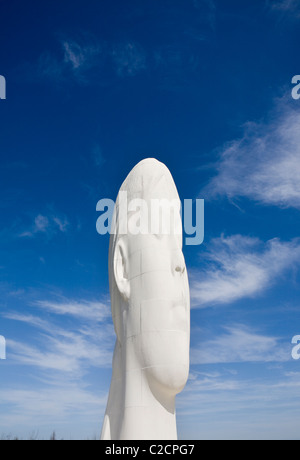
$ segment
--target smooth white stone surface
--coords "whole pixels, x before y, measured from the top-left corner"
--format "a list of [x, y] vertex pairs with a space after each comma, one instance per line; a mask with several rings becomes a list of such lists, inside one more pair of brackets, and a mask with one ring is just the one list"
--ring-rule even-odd
[[[114, 353], [111, 385], [101, 435], [102, 440], [177, 439], [175, 408], [175, 397], [185, 386], [189, 371], [190, 303], [188, 279], [182, 249], [182, 234], [154, 235], [150, 234], [138, 235], [125, 235], [116, 233], [110, 236], [109, 259], [109, 275], [112, 315], [117, 338]], [[155, 159], [145, 159], [135, 166], [122, 185], [120, 191], [127, 191], [128, 200], [134, 198], [179, 200], [178, 193], [172, 177], [166, 166]], [[117, 221], [116, 227], [121, 223]]]

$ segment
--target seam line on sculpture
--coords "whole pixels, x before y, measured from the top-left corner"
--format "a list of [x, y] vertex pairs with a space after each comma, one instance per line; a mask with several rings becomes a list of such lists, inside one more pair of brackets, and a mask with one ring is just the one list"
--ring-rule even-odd
[[127, 340], [133, 337], [137, 337], [141, 335], [143, 331], [143, 333], [152, 332], [160, 332], [158, 333], [165, 332], [177, 332], [185, 334], [187, 334], [188, 333], [184, 330], [178, 329], [163, 329], [159, 330], [155, 329], [150, 329], [148, 330], [144, 330], [139, 333], [130, 335], [126, 337], [126, 341]]
[[138, 277], [148, 273], [159, 272], [169, 272], [169, 268], [165, 268], [167, 269], [155, 269], [147, 271], [144, 271], [128, 279], [129, 280], [131, 281], [132, 280]]
[[[171, 364], [165, 363], [167, 364], [161, 364], [150, 366], [148, 366], [140, 368], [142, 370], [149, 369], [149, 368], [166, 367], [166, 366], [171, 367], [178, 367], [178, 363], [170, 365]], [[184, 366], [185, 367], [182, 363], [181, 366]]]

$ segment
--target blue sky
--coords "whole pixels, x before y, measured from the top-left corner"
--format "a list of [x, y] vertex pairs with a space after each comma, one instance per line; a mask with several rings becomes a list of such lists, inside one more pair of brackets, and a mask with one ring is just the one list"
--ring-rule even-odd
[[300, 249], [299, 227], [300, 221], [300, 101], [291, 98], [291, 78], [300, 73], [298, 45], [300, 37], [300, 1], [291, 0], [226, 0], [97, 1], [67, 0], [62, 2], [6, 0], [1, 2], [0, 74], [7, 79], [7, 100], [0, 100], [0, 238], [0, 332], [7, 340], [7, 360], [0, 360], [0, 433], [29, 437], [48, 438], [53, 430], [64, 439], [99, 437], [109, 387], [114, 336], [110, 314], [107, 267], [108, 237], [96, 234], [96, 202], [102, 198], [114, 199], [122, 182], [135, 163], [146, 157], [156, 157], [170, 168], [181, 198], [205, 198], [205, 240], [201, 246], [184, 246], [191, 287], [191, 365], [189, 383], [177, 399], [178, 437], [187, 439], [238, 438], [299, 438], [300, 400], [300, 361], [292, 360], [292, 336], [300, 334], [299, 275]]

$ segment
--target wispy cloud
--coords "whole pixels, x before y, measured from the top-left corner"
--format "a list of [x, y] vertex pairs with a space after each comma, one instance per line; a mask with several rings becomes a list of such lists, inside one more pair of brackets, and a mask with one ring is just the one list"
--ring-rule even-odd
[[[184, 439], [280, 439], [284, 438], [297, 439], [298, 435], [298, 422], [300, 406], [299, 401], [299, 375], [289, 375], [283, 371], [273, 374], [271, 380], [258, 374], [251, 374], [254, 364], [250, 364], [245, 375], [241, 372], [241, 368], [238, 364], [234, 365], [240, 371], [234, 375], [222, 367], [222, 371], [215, 375], [205, 376], [194, 370], [195, 378], [188, 382], [187, 386], [177, 399], [177, 412], [179, 420], [185, 419], [185, 423], [181, 430]], [[282, 431], [283, 424], [289, 428]]]
[[192, 364], [228, 363], [240, 362], [266, 362], [275, 361], [279, 362], [291, 360], [290, 344], [284, 349], [280, 342], [280, 338], [263, 335], [244, 325], [238, 324], [224, 327], [225, 333], [216, 335], [213, 339], [201, 342], [198, 347], [194, 347], [191, 351], [191, 360]]
[[82, 318], [95, 321], [100, 322], [110, 317], [110, 311], [109, 307], [105, 304], [100, 302], [94, 301], [78, 301], [63, 299], [64, 300], [54, 301], [40, 300], [36, 302], [37, 306], [47, 311], [54, 313], [58, 315], [64, 315], [71, 316], [77, 318]]
[[300, 9], [299, 0], [275, 0], [271, 1], [267, 1], [267, 3], [268, 7], [274, 11], [279, 11], [289, 13], [294, 13], [298, 12], [299, 14]]
[[96, 65], [99, 58], [103, 52], [103, 46], [99, 42], [95, 40], [85, 43], [81, 44], [73, 40], [66, 40], [61, 43], [64, 53], [64, 63], [68, 65], [69, 63], [73, 71], [78, 71], [83, 69], [86, 70]]
[[[167, 89], [169, 81], [172, 87], [182, 84], [188, 84], [189, 79], [186, 72], [193, 73], [198, 72], [201, 59], [198, 51], [190, 43], [206, 41], [216, 29], [216, 6], [214, 0], [190, 0], [185, 8], [179, 5], [171, 9], [164, 5], [159, 5], [157, 12], [162, 19], [156, 24], [158, 28], [163, 25], [163, 38], [153, 46], [150, 47], [130, 36], [118, 41], [107, 41], [85, 32], [79, 33], [75, 36], [59, 37], [59, 46], [56, 52], [45, 50], [39, 58], [38, 69], [39, 76], [46, 77], [58, 83], [72, 80], [81, 83], [97, 82], [106, 85], [117, 79], [137, 76], [148, 70], [153, 73], [153, 77], [165, 80], [163, 84]], [[139, 10], [139, 14], [145, 15], [145, 23], [152, 28], [147, 17], [148, 12]], [[178, 37], [174, 43], [174, 35]]]
[[[26, 440], [33, 434], [35, 439], [48, 439], [54, 429], [58, 437], [61, 428], [65, 425], [67, 434], [73, 432], [73, 438], [86, 439], [94, 435], [98, 438], [100, 431], [101, 415], [104, 411], [106, 402], [106, 397], [103, 393], [95, 394], [83, 385], [77, 382], [63, 381], [57, 382], [52, 386], [48, 379], [46, 384], [41, 383], [33, 388], [26, 388], [24, 384], [21, 389], [14, 386], [10, 388], [1, 388], [0, 397], [0, 405], [7, 409], [1, 413], [0, 428], [2, 434], [11, 432], [16, 435], [22, 426], [21, 432]], [[76, 426], [72, 427], [72, 420], [78, 420], [79, 418], [81, 422], [81, 429], [77, 432]], [[66, 439], [66, 435], [62, 438]]]
[[134, 76], [138, 73], [146, 68], [146, 58], [145, 53], [142, 47], [131, 41], [126, 43], [121, 43], [112, 47], [111, 55], [117, 75], [121, 77], [130, 76]]
[[60, 50], [56, 54], [45, 51], [40, 57], [38, 65], [39, 75], [59, 82], [67, 79], [72, 76], [79, 82], [86, 83], [86, 72], [98, 66], [101, 61], [105, 45], [101, 43], [92, 36], [84, 34], [78, 40], [68, 39], [60, 39]]
[[11, 339], [6, 342], [11, 354], [11, 358], [21, 363], [40, 368], [46, 371], [53, 370], [75, 374], [84, 372], [90, 366], [104, 366], [110, 363], [113, 344], [113, 327], [107, 320], [110, 315], [108, 307], [104, 304], [98, 302], [86, 301], [77, 302], [69, 300], [64, 302], [46, 301], [41, 300], [34, 303], [39, 308], [54, 315], [69, 317], [73, 322], [68, 321], [68, 329], [57, 325], [57, 321], [52, 321], [33, 314], [21, 314], [17, 312], [7, 312], [2, 315], [8, 319], [25, 323], [40, 330], [37, 343], [28, 344]]
[[[25, 323], [27, 327], [35, 328], [35, 333], [30, 335], [30, 340], [7, 339], [7, 351], [9, 362], [28, 367], [28, 374], [34, 376], [33, 383], [16, 383], [8, 388], [5, 384], [1, 386], [0, 404], [5, 404], [8, 409], [1, 419], [0, 424], [1, 429], [5, 431], [11, 427], [15, 430], [19, 422], [24, 426], [38, 427], [49, 426], [58, 429], [64, 422], [70, 425], [72, 417], [79, 416], [86, 421], [89, 428], [100, 425], [106, 402], [106, 397], [100, 384], [96, 394], [91, 388], [91, 384], [86, 377], [92, 368], [97, 370], [105, 368], [111, 365], [113, 346], [115, 338], [107, 304], [87, 300], [75, 301], [60, 298], [54, 301], [40, 300], [31, 305], [33, 312], [20, 313], [15, 311], [3, 312], [1, 316], [14, 322]], [[37, 307], [40, 314], [34, 313]], [[86, 432], [85, 436], [94, 434]], [[60, 320], [64, 315], [64, 322]]]
[[22, 237], [30, 237], [28, 238], [34, 237], [40, 234], [44, 234], [48, 237], [52, 237], [58, 232], [65, 233], [69, 226], [69, 222], [66, 217], [59, 217], [54, 215], [48, 216], [43, 215], [39, 213], [34, 219], [34, 223], [29, 229], [24, 231], [17, 236]]
[[56, 57], [52, 54], [46, 51], [41, 54], [38, 61], [37, 70], [39, 76], [45, 78], [58, 82], [65, 78], [64, 73], [65, 68], [61, 61]]
[[46, 232], [46, 231], [49, 226], [49, 220], [46, 216], [40, 215], [39, 215], [35, 218], [34, 223], [33, 232]]
[[38, 66], [40, 75], [58, 81], [56, 82], [67, 80], [70, 76], [75, 79], [78, 83], [87, 83], [93, 75], [92, 71], [97, 71], [97, 81], [106, 81], [105, 70], [113, 73], [117, 77], [129, 77], [134, 76], [146, 68], [146, 55], [143, 47], [139, 44], [130, 40], [117, 43], [107, 43], [92, 36], [84, 34], [81, 38], [77, 40], [69, 38], [60, 40], [60, 51], [55, 55], [54, 53], [44, 52], [40, 57]]
[[226, 196], [230, 199], [245, 197], [265, 205], [275, 205], [283, 208], [292, 207], [300, 209], [300, 132], [299, 128], [300, 120], [300, 115], [298, 111], [285, 107], [282, 101], [276, 112], [272, 114], [269, 122], [257, 123], [248, 123], [245, 127], [243, 137], [233, 141], [222, 149], [216, 164], [217, 175], [211, 179], [207, 186], [202, 191], [202, 195], [206, 198], [215, 198], [219, 196]]
[[62, 218], [55, 216], [53, 217], [53, 221], [57, 226], [60, 232], [66, 232], [69, 225], [69, 223], [67, 219], [65, 218], [62, 219]]
[[208, 23], [212, 29], [213, 30], [215, 30], [216, 24], [216, 5], [214, 0], [193, 0], [193, 3], [194, 7], [202, 13], [202, 15], [206, 17]]
[[300, 242], [298, 238], [288, 242], [283, 242], [278, 239], [273, 239], [263, 244], [259, 239], [237, 235], [227, 237], [222, 236], [211, 241], [209, 246], [210, 248], [206, 256], [210, 264], [207, 270], [191, 272], [191, 296], [194, 307], [201, 308], [216, 304], [225, 304], [242, 298], [255, 296], [267, 288], [281, 275], [288, 269], [298, 264], [300, 260]]
[[96, 166], [98, 167], [102, 167], [105, 162], [105, 158], [104, 157], [101, 149], [99, 145], [97, 144], [93, 146], [92, 153], [92, 157]]
[[109, 351], [106, 343], [106, 349], [103, 349], [103, 340], [96, 340], [96, 331], [94, 330], [93, 336], [85, 334], [84, 330], [77, 332], [69, 332], [61, 331], [57, 332], [57, 328], [53, 325], [52, 336], [50, 329], [48, 334], [44, 334], [40, 337], [40, 341], [39, 345], [30, 345], [20, 341], [8, 340], [7, 345], [10, 355], [10, 359], [22, 364], [35, 367], [35, 372], [42, 370], [46, 372], [55, 371], [75, 377], [80, 377], [92, 366], [97, 367], [110, 365], [111, 359], [111, 348]]

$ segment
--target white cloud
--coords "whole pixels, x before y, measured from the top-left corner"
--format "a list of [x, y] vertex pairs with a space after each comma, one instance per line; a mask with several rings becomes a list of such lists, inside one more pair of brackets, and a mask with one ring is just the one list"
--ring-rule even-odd
[[272, 380], [264, 372], [262, 377], [257, 367], [253, 363], [244, 374], [241, 370], [241, 365], [236, 365], [239, 372], [233, 378], [224, 368], [220, 375], [203, 378], [199, 372], [194, 371], [196, 378], [188, 382], [186, 388], [177, 398], [177, 414], [179, 422], [184, 419], [185, 423], [180, 422], [179, 433], [183, 439], [298, 439], [298, 425], [300, 405], [299, 400], [299, 377], [293, 376], [287, 376], [278, 371], [276, 375], [272, 374]]
[[108, 366], [111, 362], [113, 345], [112, 338], [112, 332], [110, 328], [106, 328], [104, 333], [103, 328], [98, 337], [95, 329], [89, 335], [80, 330], [67, 332], [61, 330], [53, 324], [52, 330], [36, 337], [39, 343], [36, 345], [29, 345], [21, 341], [7, 340], [7, 347], [10, 359], [24, 365], [28, 365], [45, 372], [54, 371], [76, 377], [82, 376], [91, 366], [98, 367]]
[[298, 238], [288, 242], [282, 242], [278, 239], [273, 239], [264, 244], [259, 239], [239, 235], [235, 235], [227, 237], [222, 236], [211, 241], [209, 251], [206, 255], [210, 263], [206, 270], [191, 272], [191, 295], [193, 307], [200, 308], [215, 304], [225, 304], [242, 298], [255, 296], [270, 286], [274, 281], [288, 269], [300, 263], [300, 242]]
[[73, 70], [76, 71], [89, 68], [95, 66], [97, 59], [102, 52], [102, 48], [99, 43], [94, 40], [92, 42], [86, 43], [82, 45], [72, 40], [67, 40], [62, 42], [62, 46], [64, 53], [64, 63], [70, 64]]
[[55, 80], [59, 83], [59, 82], [67, 80], [71, 75], [79, 82], [85, 82], [85, 78], [84, 74], [89, 70], [98, 66], [101, 61], [101, 56], [104, 51], [103, 46], [105, 46], [90, 35], [84, 34], [78, 41], [70, 39], [60, 39], [61, 53], [56, 56], [46, 51], [40, 56], [38, 64], [38, 71], [39, 75]]
[[106, 395], [101, 392], [95, 394], [89, 389], [77, 382], [64, 381], [52, 383], [48, 381], [44, 384], [30, 388], [23, 385], [19, 389], [16, 385], [0, 389], [0, 405], [7, 409], [1, 413], [0, 428], [2, 434], [12, 433], [12, 437], [18, 435], [21, 439], [27, 439], [32, 436], [36, 439], [48, 439], [54, 429], [59, 439], [63, 430], [63, 439], [69, 439], [71, 433], [73, 438], [86, 439], [95, 436], [99, 439], [101, 419], [105, 409]]
[[66, 316], [74, 321], [68, 323], [68, 327], [64, 328], [48, 320], [35, 315], [12, 312], [2, 313], [5, 318], [25, 323], [40, 330], [40, 334], [35, 335], [35, 340], [30, 344], [14, 340], [7, 340], [8, 351], [13, 359], [23, 364], [30, 365], [46, 371], [53, 370], [77, 375], [85, 372], [90, 366], [101, 367], [111, 363], [114, 337], [112, 324], [106, 320], [110, 315], [109, 308], [104, 304], [97, 302], [85, 301], [77, 302], [65, 300], [63, 302], [37, 301], [35, 305], [50, 313], [61, 316]]
[[109, 307], [105, 304], [100, 302], [94, 301], [76, 301], [64, 299], [60, 301], [53, 301], [41, 300], [36, 302], [36, 305], [50, 312], [60, 315], [66, 315], [93, 321], [100, 322], [110, 317], [110, 311]]
[[[10, 363], [29, 367], [26, 375], [29, 380], [17, 382], [9, 386], [2, 382], [0, 394], [0, 405], [6, 404], [6, 413], [1, 416], [0, 424], [1, 432], [13, 429], [13, 435], [19, 434], [18, 427], [24, 432], [25, 427], [38, 430], [39, 437], [48, 430], [46, 437], [54, 430], [64, 429], [64, 433], [68, 432], [79, 438], [91, 436], [98, 433], [107, 398], [105, 387], [105, 395], [100, 379], [97, 393], [93, 390], [91, 381], [87, 377], [93, 368], [97, 372], [111, 366], [112, 356], [115, 337], [111, 320], [108, 320], [109, 308], [104, 303], [89, 301], [76, 302], [61, 298], [59, 301], [35, 301], [34, 306], [40, 309], [39, 315], [9, 311], [1, 314], [7, 319], [24, 323], [29, 327], [35, 328], [34, 334], [29, 334], [29, 339], [18, 340], [13, 337], [7, 340], [7, 356]], [[72, 417], [80, 418], [85, 427], [81, 432], [77, 433], [79, 426], [77, 421], [72, 429]], [[30, 436], [30, 432], [26, 432], [25, 437]]]
[[34, 232], [40, 232], [38, 231], [44, 232], [46, 231], [49, 225], [49, 221], [47, 217], [42, 215], [39, 215], [35, 218], [34, 223]]
[[299, 128], [300, 120], [300, 112], [284, 106], [282, 101], [278, 107], [280, 115], [273, 113], [268, 123], [248, 123], [245, 127], [243, 137], [230, 143], [223, 148], [216, 164], [217, 175], [211, 179], [207, 186], [203, 189], [202, 194], [205, 198], [212, 198], [223, 195], [231, 199], [238, 197], [246, 197], [261, 204], [278, 206], [283, 208], [292, 207], [300, 209], [300, 132]]
[[72, 65], [74, 69], [78, 69], [85, 61], [85, 57], [83, 51], [76, 43], [71, 43], [65, 42], [63, 43], [64, 55], [64, 62], [70, 62]]
[[94, 37], [88, 34], [84, 34], [77, 40], [69, 38], [60, 41], [62, 56], [55, 56], [45, 51], [40, 57], [38, 65], [39, 74], [59, 82], [68, 80], [71, 76], [79, 83], [87, 83], [94, 74], [90, 71], [97, 70], [97, 80], [99, 84], [99, 73], [102, 76], [101, 81], [107, 81], [103, 71], [104, 67], [108, 69], [112, 67], [116, 76], [120, 77], [129, 76], [134, 76], [146, 68], [146, 56], [143, 47], [139, 44], [132, 41], [125, 41], [118, 43], [109, 44], [103, 41], [99, 41]]
[[62, 232], [66, 232], [69, 225], [69, 223], [67, 219], [65, 218], [62, 219], [58, 217], [53, 216], [53, 222], [57, 225], [59, 230]]
[[19, 314], [21, 313], [10, 311], [12, 312], [3, 313], [2, 316], [8, 319], [9, 319], [26, 323], [39, 328], [43, 330], [49, 331], [53, 330], [53, 329], [49, 322], [41, 318], [34, 315], [26, 314]]
[[74, 384], [70, 384], [66, 387], [62, 386], [57, 388], [50, 388], [46, 390], [39, 391], [33, 390], [18, 390], [0, 391], [0, 401], [5, 404], [12, 403], [22, 407], [21, 414], [39, 416], [48, 423], [45, 413], [51, 417], [54, 415], [62, 415], [70, 410], [75, 412], [84, 411], [84, 413], [94, 411], [92, 406], [97, 405], [93, 408], [99, 413], [99, 407], [103, 406], [104, 398], [97, 397], [78, 387]]
[[58, 231], [64, 233], [66, 232], [69, 225], [69, 223], [66, 217], [60, 217], [53, 215], [47, 216], [40, 214], [34, 218], [34, 222], [30, 229], [22, 232], [17, 236], [22, 237], [34, 237], [39, 234], [43, 234], [47, 236], [47, 237], [51, 237], [55, 235]]
[[270, 362], [275, 361], [279, 362], [291, 360], [291, 350], [290, 343], [283, 349], [279, 338], [263, 335], [244, 325], [237, 324], [229, 327], [224, 327], [225, 333], [218, 335], [217, 334], [210, 340], [200, 343], [197, 348], [191, 349], [191, 364], [231, 363], [238, 362]]

